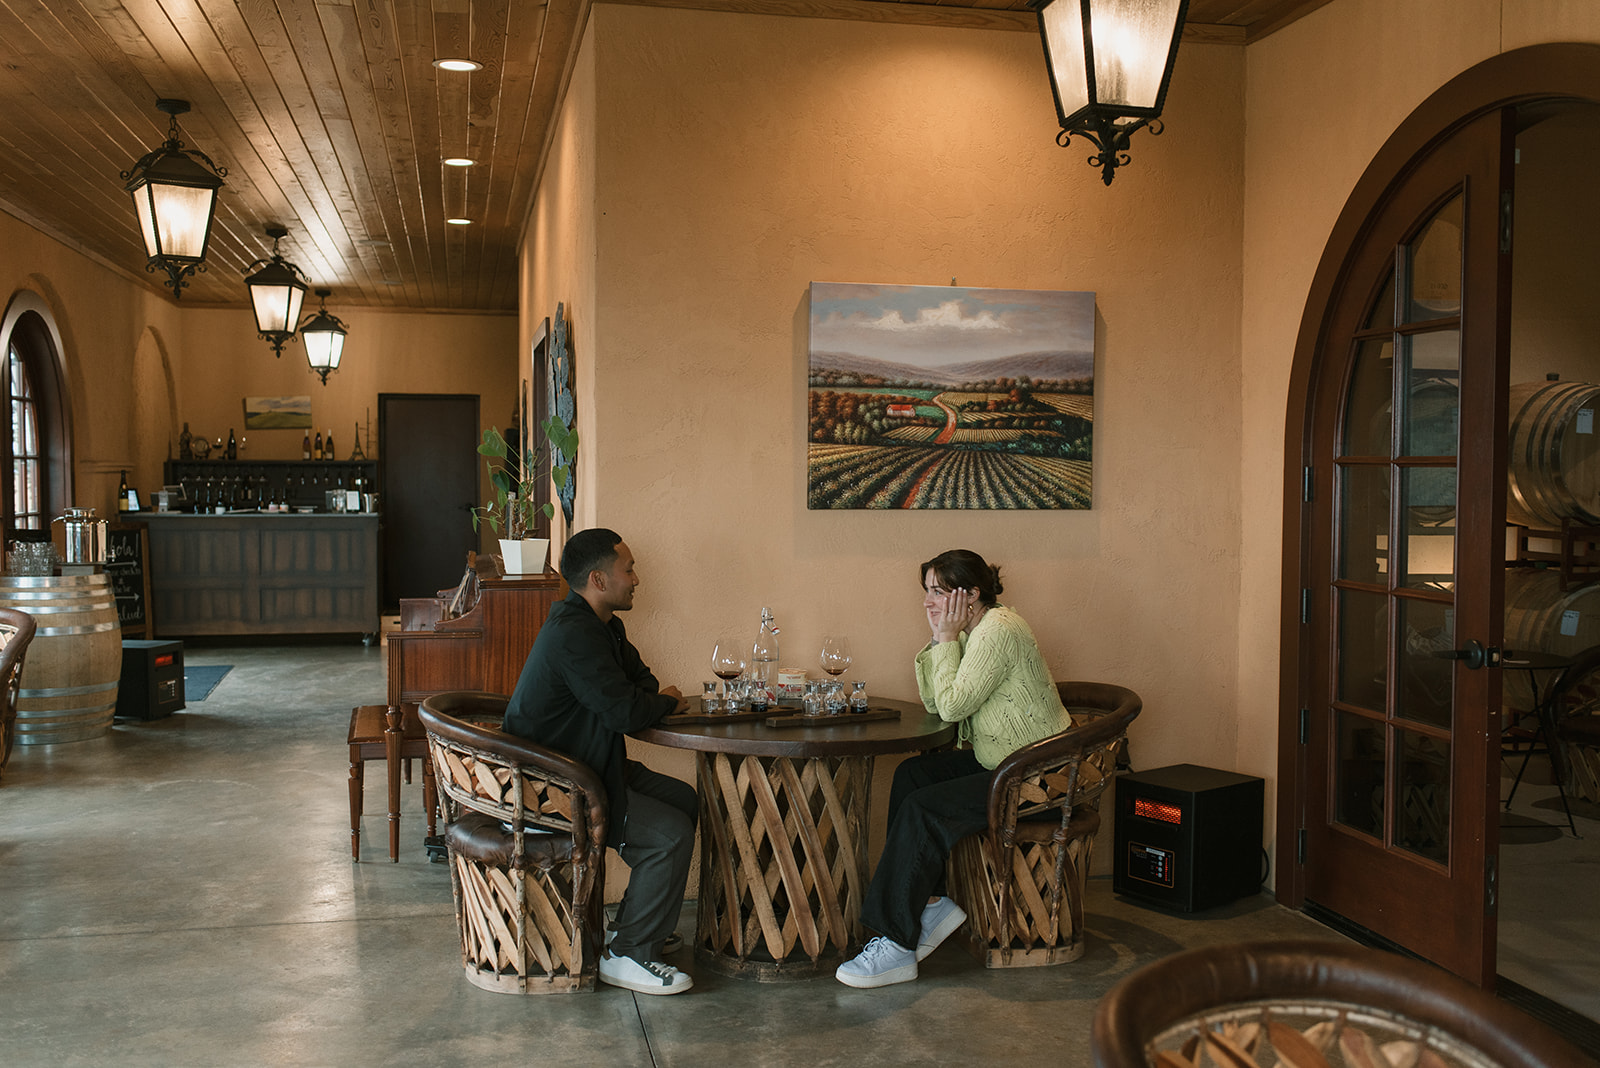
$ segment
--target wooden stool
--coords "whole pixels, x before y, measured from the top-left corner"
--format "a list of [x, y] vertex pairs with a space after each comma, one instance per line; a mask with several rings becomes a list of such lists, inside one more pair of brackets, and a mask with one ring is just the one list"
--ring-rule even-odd
[[349, 788], [352, 835], [352, 859], [359, 862], [360, 820], [363, 809], [363, 770], [365, 760], [387, 760], [389, 825], [389, 853], [391, 861], [398, 862], [399, 849], [400, 793], [402, 761], [409, 781], [409, 761], [416, 757], [423, 761], [424, 800], [429, 836], [435, 835], [437, 806], [436, 787], [432, 766], [428, 758], [427, 739], [413, 703], [401, 706], [368, 705], [353, 708], [347, 740], [350, 752]]

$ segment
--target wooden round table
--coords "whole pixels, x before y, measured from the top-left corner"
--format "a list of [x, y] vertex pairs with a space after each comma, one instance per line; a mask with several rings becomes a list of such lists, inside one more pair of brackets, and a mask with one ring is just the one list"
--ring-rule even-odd
[[875, 698], [870, 708], [896, 710], [900, 717], [852, 723], [850, 714], [828, 718], [814, 726], [770, 727], [762, 720], [731, 723], [662, 723], [635, 733], [642, 741], [695, 752], [701, 812], [701, 879], [695, 936], [697, 960], [723, 974], [766, 981], [806, 979], [830, 973], [857, 948], [861, 904], [867, 884], [867, 842], [874, 757], [934, 749], [952, 741], [957, 727], [926, 713], [919, 703]]

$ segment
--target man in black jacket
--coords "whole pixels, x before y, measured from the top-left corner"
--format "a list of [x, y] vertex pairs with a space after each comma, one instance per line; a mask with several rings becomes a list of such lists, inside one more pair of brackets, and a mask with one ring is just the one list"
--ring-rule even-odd
[[631, 868], [630, 880], [613, 924], [614, 937], [598, 968], [601, 981], [648, 994], [674, 994], [692, 987], [692, 977], [659, 961], [683, 904], [695, 835], [697, 796], [692, 786], [627, 759], [624, 736], [688, 705], [676, 687], [661, 687], [630, 642], [618, 613], [631, 609], [637, 581], [632, 552], [616, 533], [599, 527], [572, 535], [561, 554], [561, 571], [571, 588], [567, 597], [554, 604], [532, 647], [505, 714], [504, 730], [568, 755], [593, 769], [605, 785], [609, 808], [608, 843]]

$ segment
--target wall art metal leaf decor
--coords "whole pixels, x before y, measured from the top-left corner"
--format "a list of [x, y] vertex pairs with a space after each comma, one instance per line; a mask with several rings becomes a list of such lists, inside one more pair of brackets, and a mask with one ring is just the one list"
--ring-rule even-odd
[[814, 282], [810, 288], [808, 463], [808, 508], [815, 509], [1084, 509], [1091, 507], [1094, 380], [1094, 293]]

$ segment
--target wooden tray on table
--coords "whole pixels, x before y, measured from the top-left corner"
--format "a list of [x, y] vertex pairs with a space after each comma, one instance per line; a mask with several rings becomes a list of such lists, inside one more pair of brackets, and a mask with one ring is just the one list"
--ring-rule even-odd
[[869, 706], [865, 713], [848, 712], [841, 714], [814, 716], [795, 714], [766, 715], [765, 722], [768, 727], [814, 727], [845, 726], [877, 720], [897, 719], [901, 715], [898, 710], [882, 707], [873, 707]]

